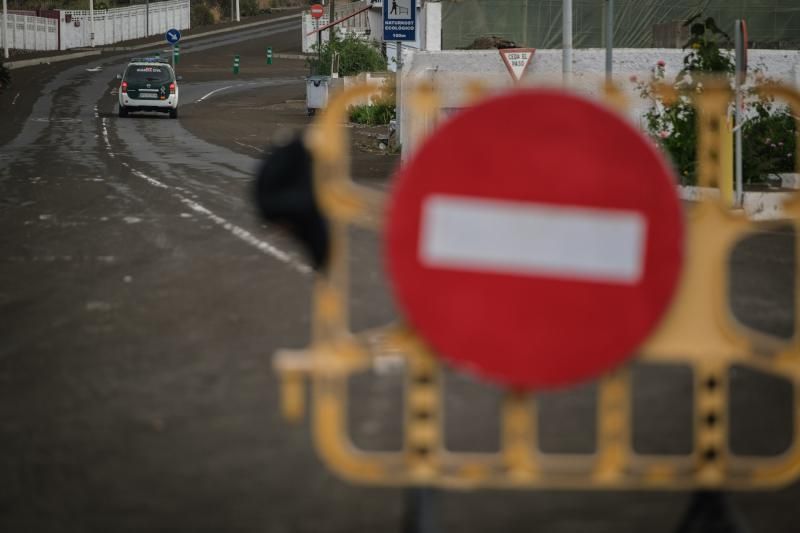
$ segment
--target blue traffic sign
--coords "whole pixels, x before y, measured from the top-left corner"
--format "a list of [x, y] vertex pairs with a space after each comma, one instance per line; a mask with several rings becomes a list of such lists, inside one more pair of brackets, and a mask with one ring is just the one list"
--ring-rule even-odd
[[166, 40], [169, 44], [175, 44], [181, 39], [181, 34], [179, 30], [175, 29], [171, 29], [166, 32], [165, 36]]
[[416, 0], [383, 0], [383, 33], [384, 41], [416, 41], [416, 25], [417, 19]]

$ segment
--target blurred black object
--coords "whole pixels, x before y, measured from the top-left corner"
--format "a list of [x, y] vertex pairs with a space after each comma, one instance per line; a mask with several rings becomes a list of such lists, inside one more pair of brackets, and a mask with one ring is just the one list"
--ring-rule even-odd
[[691, 498], [689, 507], [677, 529], [677, 533], [746, 533], [750, 530], [746, 525], [724, 493], [711, 490], [701, 490], [693, 493]]
[[328, 224], [322, 214], [313, 192], [312, 175], [312, 155], [303, 142], [302, 135], [297, 135], [287, 144], [279, 146], [266, 156], [259, 170], [256, 181], [256, 202], [263, 217], [268, 221], [284, 227], [303, 244], [316, 270], [325, 270], [329, 253], [329, 243]]

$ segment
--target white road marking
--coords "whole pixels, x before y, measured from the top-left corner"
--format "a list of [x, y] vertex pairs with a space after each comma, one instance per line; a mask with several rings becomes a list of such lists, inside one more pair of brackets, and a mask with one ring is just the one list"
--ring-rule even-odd
[[227, 221], [209, 210], [197, 202], [184, 197], [182, 195], [178, 195], [181, 201], [193, 210], [204, 215], [243, 241], [255, 247], [262, 252], [275, 258], [291, 266], [297, 271], [304, 274], [309, 274], [312, 270], [309, 266], [297, 260], [289, 254], [266, 242], [259, 239], [248, 231]]
[[156, 187], [171, 190], [173, 196], [197, 213], [202, 214], [237, 238], [254, 247], [263, 253], [272, 257], [288, 265], [296, 271], [302, 274], [311, 274], [313, 269], [288, 253], [267, 242], [260, 239], [248, 231], [228, 221], [197, 202], [188, 198], [173, 188], [156, 179], [149, 176], [140, 171], [130, 168], [133, 174]]
[[13, 99], [11, 105], [15, 105], [15, 104], [17, 100], [20, 95], [20, 92], [18, 92]]
[[233, 87], [233, 85], [232, 85], [213, 90], [195, 101], [195, 103], [201, 102], [212, 95], [223, 90], [225, 90]]
[[138, 177], [147, 181], [152, 185], [160, 188], [169, 189], [170, 187], [160, 181], [145, 174], [135, 169], [131, 169], [132, 173]]
[[116, 158], [112, 150], [110, 142], [108, 135], [107, 124], [107, 119], [103, 117], [102, 122], [102, 129], [103, 137], [106, 147], [108, 151], [108, 155], [112, 158]]
[[49, 122], [58, 123], [79, 123], [83, 120], [76, 118], [56, 118], [52, 119], [48, 118], [38, 117], [38, 118], [31, 119], [36, 122], [40, 122], [51, 123]]
[[623, 284], [635, 284], [642, 277], [647, 224], [646, 219], [638, 211], [579, 207], [484, 199], [446, 195], [432, 195], [424, 203], [419, 248], [420, 261], [430, 266], [467, 270]]
[[237, 144], [243, 147], [249, 148], [254, 150], [260, 153], [262, 152], [262, 149], [259, 148], [252, 145], [251, 145], [237, 141], [233, 141]]

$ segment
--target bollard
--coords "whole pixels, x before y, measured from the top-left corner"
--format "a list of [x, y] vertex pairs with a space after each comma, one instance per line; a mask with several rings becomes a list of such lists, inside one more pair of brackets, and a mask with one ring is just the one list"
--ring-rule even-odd
[[173, 48], [173, 65], [177, 65], [179, 63], [180, 53], [180, 49], [179, 44], [176, 43]]
[[266, 63], [269, 65], [273, 63], [272, 47], [268, 47], [266, 51]]
[[240, 57], [237, 53], [234, 57], [233, 68], [233, 74], [237, 74], [239, 73], [240, 65]]

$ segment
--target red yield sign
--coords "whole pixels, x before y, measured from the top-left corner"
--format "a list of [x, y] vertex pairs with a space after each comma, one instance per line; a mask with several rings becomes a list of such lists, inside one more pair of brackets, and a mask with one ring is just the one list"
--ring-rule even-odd
[[500, 49], [499, 52], [508, 70], [515, 82], [519, 82], [532, 59], [535, 52], [534, 48], [511, 48], [509, 49]]
[[514, 388], [552, 388], [594, 378], [627, 360], [657, 326], [671, 300], [680, 276], [683, 250], [682, 213], [672, 174], [652, 143], [617, 115], [585, 99], [550, 90], [531, 90], [504, 95], [455, 115], [423, 145], [397, 175], [386, 224], [386, 261], [395, 296], [406, 319], [439, 354], [457, 366]]
[[324, 7], [320, 4], [313, 4], [310, 8], [311, 16], [316, 19], [318, 19], [322, 17], [324, 13]]

